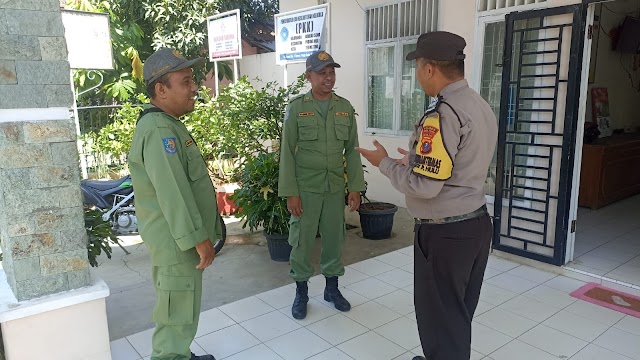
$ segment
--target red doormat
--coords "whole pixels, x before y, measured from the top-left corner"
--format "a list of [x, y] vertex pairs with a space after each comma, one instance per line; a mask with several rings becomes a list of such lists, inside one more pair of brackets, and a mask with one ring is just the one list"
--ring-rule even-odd
[[616, 290], [608, 288], [596, 283], [589, 283], [569, 294], [573, 297], [598, 305], [617, 311], [636, 317], [640, 318], [640, 297], [629, 294]]

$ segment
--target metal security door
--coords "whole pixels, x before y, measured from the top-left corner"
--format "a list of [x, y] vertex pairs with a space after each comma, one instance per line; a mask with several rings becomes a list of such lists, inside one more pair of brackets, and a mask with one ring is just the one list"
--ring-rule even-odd
[[569, 230], [568, 217], [574, 159], [575, 130], [577, 119], [580, 81], [586, 12], [586, 6], [576, 5], [563, 7], [509, 14], [506, 19], [505, 49], [504, 53], [498, 143], [494, 231], [493, 248], [499, 250], [560, 266], [564, 260], [566, 237]]

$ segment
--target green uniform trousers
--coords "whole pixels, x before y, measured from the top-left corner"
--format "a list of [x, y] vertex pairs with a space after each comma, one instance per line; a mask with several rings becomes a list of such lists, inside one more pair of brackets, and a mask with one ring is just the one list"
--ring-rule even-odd
[[152, 351], [151, 360], [190, 360], [190, 346], [196, 335], [200, 314], [202, 290], [202, 270], [194, 268], [198, 265], [199, 260], [180, 263], [168, 266], [152, 266], [152, 276], [156, 292], [156, 302], [153, 312], [153, 319], [156, 324], [156, 328], [152, 338]]
[[291, 268], [290, 275], [295, 281], [306, 281], [314, 275], [314, 268], [310, 263], [309, 257], [314, 247], [317, 233], [319, 228], [322, 242], [321, 262], [321, 272], [325, 277], [343, 276], [345, 271], [342, 261], [342, 251], [346, 233], [344, 216], [345, 200], [345, 192], [335, 192], [315, 193], [300, 191], [303, 212], [301, 217], [292, 216], [290, 221], [289, 242], [292, 247], [290, 259]]

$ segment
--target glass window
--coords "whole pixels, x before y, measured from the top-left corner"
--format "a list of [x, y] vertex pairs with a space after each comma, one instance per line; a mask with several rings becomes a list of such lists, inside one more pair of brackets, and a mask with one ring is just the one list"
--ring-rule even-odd
[[368, 85], [369, 89], [368, 94], [368, 127], [380, 129], [393, 129], [395, 86], [394, 87], [395, 77], [394, 54], [395, 46], [388, 46], [384, 47], [368, 48]]
[[426, 96], [416, 78], [416, 61], [409, 61], [405, 60], [408, 53], [416, 49], [416, 44], [407, 44], [403, 46], [402, 63], [402, 82], [401, 86], [402, 92], [400, 110], [400, 130], [414, 131], [414, 124], [423, 116], [425, 109], [425, 100]]

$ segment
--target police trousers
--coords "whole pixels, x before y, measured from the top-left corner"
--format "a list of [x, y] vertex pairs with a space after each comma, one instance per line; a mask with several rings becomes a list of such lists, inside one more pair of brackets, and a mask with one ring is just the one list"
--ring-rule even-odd
[[290, 258], [291, 269], [290, 276], [296, 281], [306, 281], [314, 275], [314, 268], [310, 262], [310, 255], [314, 248], [316, 237], [319, 229], [322, 242], [322, 247], [320, 263], [322, 274], [327, 277], [343, 276], [345, 271], [342, 261], [342, 251], [346, 234], [344, 213], [345, 205], [345, 196], [343, 192], [321, 193], [300, 192], [303, 212], [300, 217], [292, 216], [290, 220], [289, 243], [292, 247]]
[[487, 264], [492, 234], [492, 225], [488, 213], [479, 217], [457, 222], [442, 224], [416, 224], [415, 229], [415, 238], [414, 299], [419, 335], [425, 357], [429, 360], [469, 360], [471, 348], [471, 324], [478, 303], [485, 270]]
[[196, 335], [200, 315], [202, 291], [202, 270], [195, 268], [200, 261], [191, 261], [168, 266], [152, 266], [152, 277], [156, 293], [156, 301], [153, 313], [153, 320], [157, 325], [152, 337], [152, 350], [151, 360], [187, 360], [191, 358], [190, 346]]

